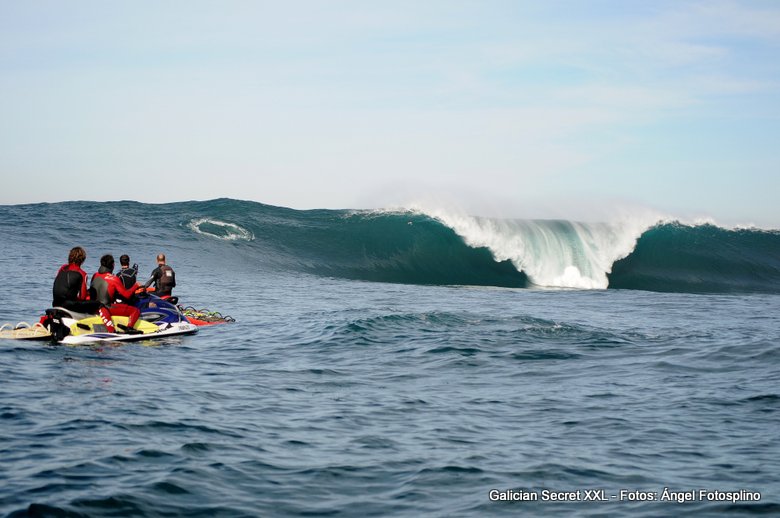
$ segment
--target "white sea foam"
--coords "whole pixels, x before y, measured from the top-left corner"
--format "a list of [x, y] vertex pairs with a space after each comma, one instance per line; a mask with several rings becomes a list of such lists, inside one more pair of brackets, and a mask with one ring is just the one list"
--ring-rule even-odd
[[[192, 230], [199, 234], [217, 238], [219, 239], [232, 241], [237, 240], [243, 240], [250, 241], [254, 239], [252, 232], [236, 224], [209, 218], [202, 218], [200, 219], [193, 219], [188, 225]], [[216, 234], [202, 228], [204, 225], [212, 225], [220, 227], [220, 234]]]
[[603, 289], [608, 287], [608, 276], [615, 261], [627, 256], [634, 249], [637, 240], [646, 229], [663, 219], [656, 214], [644, 213], [629, 216], [622, 214], [612, 223], [590, 223], [559, 220], [507, 220], [469, 216], [450, 209], [415, 206], [414, 209], [436, 219], [454, 230], [471, 247], [487, 247], [497, 261], [510, 260], [516, 267], [527, 275], [533, 284], [542, 287], [576, 288], [581, 289]]

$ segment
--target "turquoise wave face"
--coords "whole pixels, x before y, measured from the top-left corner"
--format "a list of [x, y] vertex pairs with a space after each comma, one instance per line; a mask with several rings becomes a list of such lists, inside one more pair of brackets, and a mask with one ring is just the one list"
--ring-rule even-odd
[[780, 232], [752, 229], [729, 230], [711, 225], [688, 226], [675, 223], [656, 226], [648, 230], [640, 237], [634, 250], [630, 255], [614, 264], [610, 277], [610, 287], [615, 288], [673, 292], [757, 292], [780, 293]]
[[[77, 202], [0, 207], [0, 217], [17, 232], [47, 248], [86, 243], [94, 250], [138, 250], [150, 256], [164, 249], [188, 248], [197, 254], [187, 254], [212, 267], [238, 268], [255, 267], [289, 270], [330, 277], [394, 283], [442, 285], [479, 285], [520, 288], [533, 286], [596, 287], [674, 292], [757, 292], [780, 293], [780, 232], [752, 229], [730, 230], [710, 225], [690, 226], [674, 223], [659, 224], [636, 234], [619, 234], [610, 226], [563, 221], [509, 221], [474, 218], [470, 222], [450, 223], [444, 219], [410, 211], [296, 210], [243, 201], [221, 199], [217, 200], [154, 205], [131, 202]], [[604, 278], [593, 286], [580, 282], [587, 276]], [[95, 231], [95, 221], [104, 229], [114, 229], [110, 234]]]

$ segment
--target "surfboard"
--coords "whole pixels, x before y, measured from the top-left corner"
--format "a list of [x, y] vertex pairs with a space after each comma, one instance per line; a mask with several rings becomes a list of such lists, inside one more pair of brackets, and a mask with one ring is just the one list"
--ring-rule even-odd
[[45, 340], [51, 338], [51, 333], [39, 323], [35, 323], [34, 325], [24, 322], [20, 322], [15, 327], [10, 324], [5, 324], [0, 327], [0, 339], [27, 340]]

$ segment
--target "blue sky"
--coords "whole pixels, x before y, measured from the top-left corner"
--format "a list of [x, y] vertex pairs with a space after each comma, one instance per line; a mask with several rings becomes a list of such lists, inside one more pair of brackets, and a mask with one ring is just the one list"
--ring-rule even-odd
[[636, 207], [683, 218], [711, 218], [720, 223], [780, 227], [780, 21], [780, 1], [433, 1], [421, 2], [309, 1], [32, 2], [0, 1], [0, 204], [79, 199], [159, 202], [230, 197], [298, 208], [373, 208], [434, 199], [483, 215], [584, 218], [604, 207]]

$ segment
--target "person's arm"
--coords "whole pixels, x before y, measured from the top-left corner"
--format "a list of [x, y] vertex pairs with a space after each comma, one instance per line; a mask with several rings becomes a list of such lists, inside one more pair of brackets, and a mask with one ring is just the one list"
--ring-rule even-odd
[[151, 276], [142, 287], [147, 288], [154, 282], [159, 278], [160, 272], [159, 266], [153, 270], [153, 271]]
[[138, 283], [134, 283], [130, 288], [125, 288], [124, 284], [119, 278], [113, 277], [114, 282], [113, 283], [115, 290], [124, 298], [129, 300], [134, 295], [135, 291], [138, 286]]

